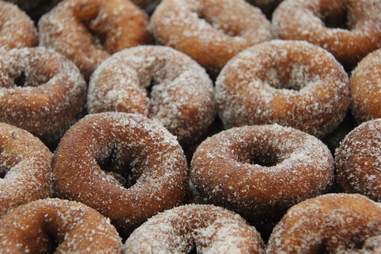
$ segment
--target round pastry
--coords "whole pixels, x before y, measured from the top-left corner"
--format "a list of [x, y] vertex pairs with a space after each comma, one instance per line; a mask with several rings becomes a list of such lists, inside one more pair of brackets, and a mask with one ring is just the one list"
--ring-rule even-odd
[[369, 0], [354, 1], [338, 0], [284, 0], [273, 14], [273, 23], [281, 39], [290, 40], [304, 40], [320, 46], [328, 50], [341, 62], [349, 67], [355, 66], [355, 64], [369, 53], [381, 47], [381, 1]]
[[246, 126], [223, 131], [205, 140], [197, 149], [193, 157], [191, 165], [191, 181], [200, 196], [207, 202], [223, 206], [238, 212], [248, 218], [254, 218], [258, 223], [260, 218], [275, 218], [289, 207], [303, 200], [323, 193], [330, 187], [333, 180], [333, 158], [327, 147], [315, 137], [295, 129], [274, 124], [270, 125]]
[[0, 123], [0, 216], [7, 212], [9, 209], [34, 200], [48, 197], [51, 193], [51, 163], [52, 155], [47, 147], [37, 138], [26, 131], [4, 123]]
[[381, 116], [381, 54], [381, 49], [370, 54], [366, 57], [357, 65], [356, 69], [352, 72], [351, 81], [352, 108], [352, 112], [357, 122], [361, 122], [376, 118], [380, 118]]
[[72, 253], [91, 254], [96, 253], [111, 254], [120, 253], [122, 249], [121, 240], [118, 233], [108, 220], [96, 211], [80, 203], [65, 200], [55, 199], [46, 199], [32, 202], [18, 207], [7, 214], [0, 219], [0, 245], [1, 253], [6, 254], [45, 253]]
[[79, 68], [86, 77], [89, 77], [96, 67], [111, 54], [123, 49], [145, 43], [149, 40], [149, 35], [146, 29], [147, 22], [147, 17], [145, 13], [128, 0], [67, 0], [60, 3], [52, 10], [41, 18], [39, 22], [40, 42], [44, 47], [52, 48], [61, 53], [73, 61]]
[[75, 65], [59, 54], [53, 51], [42, 48], [23, 48], [21, 49], [13, 49], [7, 52], [1, 52], [0, 57], [0, 121], [9, 123], [18, 127], [25, 129], [41, 138], [45, 141], [49, 143], [59, 138], [68, 127], [75, 122], [82, 112], [85, 106], [86, 98], [86, 83]]
[[53, 171], [56, 193], [60, 197], [79, 201], [92, 207], [111, 219], [122, 230], [128, 230], [160, 211], [174, 207], [182, 202], [185, 195], [187, 180], [187, 166], [185, 157], [182, 150], [175, 137], [157, 122], [150, 120], [139, 114], [113, 113], [100, 113], [86, 116], [71, 128], [62, 139], [56, 152], [53, 164]]
[[353, 130], [347, 135], [336, 152], [335, 161], [336, 159], [336, 166], [337, 182], [345, 192], [353, 192], [360, 193], [380, 202], [381, 200], [381, 163], [380, 159], [381, 153], [381, 119], [376, 119], [364, 123]]
[[254, 228], [246, 223], [240, 216], [222, 208], [211, 205], [186, 205], [168, 210], [151, 218], [132, 233], [126, 242], [124, 248], [124, 253], [133, 254], [170, 253], [217, 253], [222, 254], [237, 253], [264, 254], [264, 245], [260, 236]]
[[34, 46], [38, 43], [37, 32], [35, 28], [32, 20], [21, 10], [15, 5], [10, 3], [5, 2], [0, 0], [0, 25], [1, 29], [0, 34], [0, 46], [8, 49], [13, 48], [29, 47]]
[[158, 46], [142, 46], [128, 49], [115, 54], [100, 65], [91, 77], [88, 96], [88, 112], [93, 113], [108, 111], [117, 111], [133, 113], [140, 113], [158, 120], [172, 133], [177, 136], [181, 144], [194, 142], [204, 135], [215, 118], [215, 106], [213, 98], [213, 84], [206, 72], [195, 62], [187, 56], [171, 48]]
[[222, 68], [228, 60], [242, 50], [250, 46], [273, 38], [271, 24], [261, 12], [259, 9], [242, 0], [163, 0], [154, 13], [151, 19], [150, 27], [156, 39], [161, 43], [175, 48], [187, 54], [207, 68], [213, 70], [218, 70]]
[[260, 44], [248, 49], [239, 54], [224, 67], [216, 82], [216, 98], [219, 109], [219, 114], [226, 128], [234, 126], [275, 123], [296, 128], [306, 132], [320, 137], [333, 131], [343, 119], [350, 103], [350, 93], [348, 76], [340, 64], [335, 60], [333, 56], [323, 49], [305, 42], [291, 41], [273, 41]]
[[298, 204], [291, 208], [275, 228], [269, 240], [266, 253], [270, 254], [287, 253], [360, 253], [377, 254], [381, 250], [379, 242], [377, 242], [381, 235], [381, 207], [376, 203], [361, 195], [349, 194], [328, 194], [319, 197], [307, 200]]

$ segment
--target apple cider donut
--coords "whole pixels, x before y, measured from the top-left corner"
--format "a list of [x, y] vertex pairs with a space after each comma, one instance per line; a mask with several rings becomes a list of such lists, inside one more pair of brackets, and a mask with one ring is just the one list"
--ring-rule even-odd
[[228, 60], [242, 50], [253, 45], [273, 38], [272, 28], [270, 23], [259, 9], [242, 0], [163, 0], [152, 16], [150, 26], [153, 33], [158, 42], [165, 45], [173, 47], [187, 54], [205, 67], [212, 70], [220, 70]]
[[37, 32], [35, 28], [32, 20], [21, 10], [14, 4], [3, 1], [0, 0], [0, 46], [8, 49], [13, 48], [30, 47], [34, 46], [38, 43], [37, 36]]
[[266, 253], [270, 254], [289, 253], [344, 253], [348, 254], [353, 253], [375, 254], [380, 253], [381, 221], [381, 206], [363, 196], [354, 194], [328, 194], [307, 200], [296, 205], [291, 208], [275, 228], [269, 240]]
[[284, 0], [273, 14], [273, 23], [281, 39], [290, 40], [304, 40], [320, 46], [331, 52], [340, 62], [349, 67], [353, 67], [359, 61], [369, 53], [381, 47], [381, 1], [375, 0]]
[[353, 130], [345, 137], [340, 146], [336, 151], [336, 166], [337, 182], [345, 192], [353, 192], [360, 193], [380, 202], [381, 202], [381, 162], [379, 158], [381, 157], [381, 119], [376, 119], [364, 123], [360, 125]]
[[122, 249], [122, 243], [117, 231], [108, 220], [96, 211], [80, 203], [71, 201], [56, 199], [46, 199], [32, 202], [21, 206], [11, 211], [0, 219], [0, 248], [2, 254], [46, 253], [71, 253], [92, 254], [96, 253], [109, 254], [113, 254], [120, 253]]
[[219, 114], [226, 128], [234, 126], [275, 123], [296, 128], [316, 136], [321, 137], [333, 131], [345, 117], [350, 101], [349, 79], [343, 68], [330, 53], [323, 49], [306, 42], [294, 41], [273, 41], [260, 44], [243, 51], [228, 63], [221, 72], [216, 82], [216, 96]]
[[291, 206], [303, 200], [323, 193], [331, 186], [333, 179], [333, 158], [327, 147], [319, 140], [313, 136], [295, 129], [274, 124], [275, 125], [262, 125], [233, 128], [219, 133], [205, 140], [197, 149], [193, 157], [191, 165], [191, 182], [198, 193], [205, 201], [231, 209], [240, 213], [249, 219], [254, 217], [258, 223], [259, 218], [274, 218]]
[[381, 70], [381, 49], [371, 53], [360, 62], [357, 66], [352, 73], [351, 80], [351, 86], [352, 104], [351, 106], [352, 112], [357, 122], [361, 122], [376, 118], [381, 118]]
[[168, 47], [154, 46], [141, 46], [121, 51], [115, 54], [100, 65], [90, 79], [88, 98], [88, 109], [90, 113], [95, 113], [107, 111], [119, 111], [131, 113], [140, 113], [158, 120], [172, 133], [177, 136], [181, 144], [191, 143], [203, 136], [215, 118], [215, 106], [213, 96], [213, 84], [203, 68], [190, 58], [182, 53]]
[[79, 68], [86, 77], [89, 77], [96, 67], [111, 54], [123, 49], [145, 43], [149, 40], [149, 35], [146, 28], [148, 22], [146, 14], [131, 2], [127, 0], [67, 0], [60, 3], [52, 10], [41, 18], [39, 22], [40, 42], [44, 47], [52, 48], [61, 53], [73, 61]]
[[0, 123], [0, 217], [10, 209], [31, 201], [48, 197], [51, 193], [51, 163], [52, 155], [47, 147], [37, 138], [26, 131], [4, 123]]
[[130, 114], [113, 112], [88, 115], [75, 124], [63, 137], [56, 152], [53, 164], [53, 172], [56, 192], [59, 197], [79, 201], [92, 207], [111, 219], [122, 230], [128, 230], [150, 217], [163, 210], [171, 208], [181, 203], [185, 195], [187, 180], [187, 166], [184, 154], [175, 137], [168, 132], [162, 125], [139, 114]]
[[219, 207], [211, 205], [186, 205], [168, 210], [151, 218], [134, 231], [125, 243], [124, 250], [125, 254], [177, 253], [194, 253], [210, 253], [229, 254], [233, 253], [250, 254], [264, 254], [264, 245], [260, 236], [254, 228], [246, 223], [239, 215]]
[[82, 113], [85, 106], [86, 96], [86, 84], [84, 80], [76, 66], [61, 55], [51, 50], [46, 49], [42, 48], [30, 48], [14, 49], [0, 54], [0, 121], [8, 123], [27, 130], [42, 139], [48, 143], [58, 139], [69, 126], [73, 124]]

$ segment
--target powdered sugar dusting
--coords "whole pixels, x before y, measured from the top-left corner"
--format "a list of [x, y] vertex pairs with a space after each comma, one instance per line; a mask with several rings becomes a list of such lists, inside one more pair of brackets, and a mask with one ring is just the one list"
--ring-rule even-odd
[[344, 117], [350, 102], [348, 77], [341, 65], [327, 51], [306, 42], [288, 41], [280, 41], [276, 40], [258, 45], [243, 51], [228, 63], [221, 72], [216, 82], [216, 98], [219, 114], [226, 128], [236, 126], [257, 124], [276, 123], [297, 128], [314, 135], [319, 136], [329, 133], [341, 122]]
[[212, 254], [233, 253], [264, 253], [263, 243], [259, 235], [254, 228], [248, 225], [240, 216], [229, 211], [212, 205], [187, 205], [168, 210], [153, 217], [133, 232], [133, 233], [126, 242], [124, 249], [124, 253], [137, 253], [141, 254], [146, 253], [189, 253], [192, 248], [196, 248], [198, 253]]
[[[171, 132], [178, 137], [181, 143], [193, 142], [202, 136], [214, 120], [215, 114], [215, 107], [213, 97], [213, 88], [211, 80], [203, 69], [195, 62], [185, 55], [170, 48], [158, 46], [140, 46], [117, 53], [105, 61], [94, 73], [90, 81], [88, 97], [88, 108], [90, 113], [106, 111], [118, 111], [143, 114], [158, 120]], [[151, 94], [147, 93], [146, 89], [151, 89]]]

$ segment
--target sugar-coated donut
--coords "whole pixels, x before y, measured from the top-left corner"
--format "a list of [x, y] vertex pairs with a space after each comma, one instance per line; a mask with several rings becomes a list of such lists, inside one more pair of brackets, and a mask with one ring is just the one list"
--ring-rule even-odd
[[52, 155], [47, 147], [37, 138], [26, 131], [4, 123], [0, 123], [0, 216], [7, 212], [11, 208], [17, 207], [19, 205], [35, 200], [48, 197], [51, 193], [51, 163]]
[[122, 230], [129, 230], [146, 219], [165, 209], [171, 208], [181, 203], [185, 195], [187, 180], [187, 166], [185, 157], [182, 150], [175, 137], [168, 132], [162, 125], [139, 114], [113, 113], [101, 113], [86, 116], [71, 128], [62, 139], [56, 152], [53, 164], [53, 172], [56, 193], [60, 197], [79, 201], [92, 207], [111, 219]]
[[213, 70], [218, 70], [222, 68], [227, 61], [243, 49], [258, 43], [269, 40], [273, 38], [272, 28], [270, 23], [259, 9], [242, 0], [163, 0], [154, 13], [151, 19], [150, 26], [153, 33], [157, 41], [161, 43], [175, 48], [187, 54], [207, 68]]
[[355, 118], [357, 122], [361, 122], [376, 118], [381, 118], [381, 49], [370, 54], [361, 61], [357, 66], [352, 73], [351, 78], [351, 89], [352, 103], [351, 107], [352, 113]]
[[305, 199], [316, 196], [325, 191], [330, 187], [333, 180], [333, 158], [327, 147], [315, 137], [295, 129], [274, 124], [270, 125], [249, 126], [234, 128], [221, 132], [207, 139], [197, 149], [193, 157], [191, 165], [191, 181], [198, 194], [207, 202], [223, 206], [238, 212], [248, 218], [255, 218], [257, 222], [261, 218], [274, 218], [291, 206]]
[[43, 46], [54, 49], [63, 54], [74, 62], [80, 69], [86, 77], [89, 77], [96, 67], [111, 54], [123, 49], [145, 43], [149, 40], [149, 35], [146, 28], [148, 22], [146, 14], [136, 6], [128, 0], [67, 0], [60, 3], [52, 10], [41, 18], [39, 22], [40, 42]]
[[273, 41], [263, 43], [250, 48], [239, 54], [226, 65], [218, 77], [216, 84], [216, 98], [220, 117], [227, 128], [234, 126], [275, 123], [296, 128], [306, 132], [320, 137], [333, 131], [343, 119], [350, 103], [349, 79], [345, 71], [332, 55], [323, 49], [305, 42], [295, 41]]
[[158, 120], [172, 133], [177, 136], [181, 144], [193, 143], [205, 134], [215, 117], [215, 105], [213, 97], [213, 84], [203, 68], [190, 58], [182, 53], [168, 47], [154, 46], [140, 46], [118, 52], [100, 65], [90, 79], [88, 98], [88, 109], [90, 113], [95, 113], [107, 111], [118, 111], [132, 113], [140, 113]]
[[360, 193], [380, 202], [381, 200], [381, 163], [380, 159], [381, 155], [381, 119], [376, 119], [364, 123], [360, 125], [353, 130], [345, 137], [340, 146], [336, 151], [335, 162], [336, 160], [336, 166], [337, 182], [345, 192], [353, 192]]
[[363, 196], [355, 194], [328, 194], [307, 200], [298, 204], [291, 208], [275, 228], [269, 240], [266, 253], [271, 254], [296, 253], [342, 253], [348, 254], [352, 253], [375, 254], [380, 253], [381, 221], [381, 206]]
[[86, 98], [86, 84], [77, 67], [61, 55], [53, 51], [42, 48], [23, 48], [21, 49], [13, 49], [7, 52], [1, 52], [0, 57], [0, 121], [9, 123], [18, 127], [25, 129], [41, 138], [45, 141], [49, 143], [59, 138], [68, 127], [75, 122], [82, 112], [85, 106]]
[[290, 40], [304, 40], [320, 46], [331, 52], [342, 63], [351, 68], [359, 61], [369, 53], [381, 47], [381, 1], [374, 0], [284, 0], [273, 14], [273, 23], [281, 39]]
[[21, 10], [15, 5], [4, 1], [0, 0], [0, 46], [8, 49], [13, 48], [29, 47], [34, 46], [38, 43], [37, 32], [35, 28], [32, 20]]
[[260, 236], [254, 228], [246, 223], [239, 215], [219, 207], [211, 205], [186, 205], [168, 210], [151, 218], [132, 233], [124, 245], [124, 254], [176, 253], [193, 253], [218, 254], [264, 254], [264, 245]]
[[96, 253], [109, 254], [113, 254], [120, 253], [122, 249], [122, 243], [117, 231], [108, 220], [96, 211], [80, 203], [71, 201], [56, 199], [45, 199], [32, 202], [18, 207], [4, 216], [0, 218], [0, 249], [2, 254], [48, 253], [71, 253], [92, 254]]

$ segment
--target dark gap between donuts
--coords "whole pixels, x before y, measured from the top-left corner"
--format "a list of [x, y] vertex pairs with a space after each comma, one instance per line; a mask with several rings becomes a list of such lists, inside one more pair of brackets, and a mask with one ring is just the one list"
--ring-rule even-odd
[[24, 71], [22, 71], [14, 80], [14, 85], [18, 87], [23, 87], [27, 86], [26, 81], [26, 75]]
[[10, 168], [5, 165], [2, 164], [1, 159], [1, 155], [3, 151], [3, 150], [0, 146], [0, 179], [6, 178], [5, 177], [7, 173], [10, 169]]
[[197, 249], [197, 247], [195, 243], [193, 243], [191, 248], [189, 252], [187, 253], [190, 254], [198, 254]]
[[348, 11], [346, 8], [342, 10], [340, 10], [337, 12], [332, 13], [326, 12], [328, 13], [323, 14], [322, 20], [326, 27], [328, 28], [337, 29], [341, 29], [350, 30], [349, 23], [348, 15]]

